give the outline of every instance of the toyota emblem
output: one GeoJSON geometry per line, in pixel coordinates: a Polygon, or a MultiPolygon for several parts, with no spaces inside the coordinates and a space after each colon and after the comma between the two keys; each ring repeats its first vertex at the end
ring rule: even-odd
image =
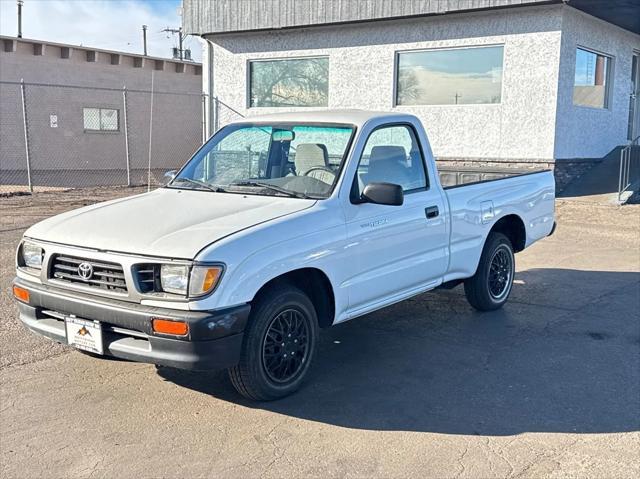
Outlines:
{"type": "Polygon", "coordinates": [[[82,262],[78,267],[78,274],[80,278],[86,281],[90,279],[92,279],[91,278],[93,274],[93,267],[90,263],[86,262],[82,262]]]}

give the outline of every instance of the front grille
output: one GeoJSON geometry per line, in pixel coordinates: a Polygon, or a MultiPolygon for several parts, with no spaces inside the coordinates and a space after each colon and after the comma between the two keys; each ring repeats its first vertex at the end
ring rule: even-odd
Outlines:
{"type": "Polygon", "coordinates": [[[116,263],[109,262],[64,255],[54,255],[51,261],[49,278],[70,283],[98,288],[107,291],[119,293],[128,293],[123,267],[116,263]],[[92,272],[87,279],[80,276],[79,267],[82,263],[87,263],[91,266],[92,272]]]}
{"type": "Polygon", "coordinates": [[[156,291],[161,291],[160,280],[160,265],[151,263],[147,264],[143,263],[144,264],[138,264],[134,266],[134,279],[136,280],[138,289],[141,293],[150,293],[156,291]]]}

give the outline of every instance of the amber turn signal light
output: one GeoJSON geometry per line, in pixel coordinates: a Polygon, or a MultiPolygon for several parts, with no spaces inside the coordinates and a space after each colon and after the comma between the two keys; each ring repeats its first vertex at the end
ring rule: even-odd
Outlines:
{"type": "Polygon", "coordinates": [[[23,288],[16,285],[13,285],[13,293],[15,298],[20,301],[25,303],[29,303],[30,298],[30,294],[29,291],[23,288]]]}
{"type": "Polygon", "coordinates": [[[181,321],[177,321],[155,318],[152,321],[152,327],[154,332],[164,334],[183,336],[187,335],[189,331],[188,323],[181,321]]]}

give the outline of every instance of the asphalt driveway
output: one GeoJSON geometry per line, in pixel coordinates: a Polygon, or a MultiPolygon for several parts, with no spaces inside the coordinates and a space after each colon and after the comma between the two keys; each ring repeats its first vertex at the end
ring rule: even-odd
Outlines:
{"type": "Polygon", "coordinates": [[[512,297],[503,311],[480,314],[468,307],[460,288],[427,294],[322,332],[322,342],[311,380],[301,392],[274,403],[251,403],[238,396],[224,373],[196,374],[148,365],[94,358],[31,335],[17,321],[17,309],[10,297],[14,248],[25,227],[43,217],[114,195],[113,191],[56,193],[0,199],[0,287],[0,452],[2,477],[309,477],[638,477],[640,450],[640,206],[608,207],[561,200],[558,205],[559,226],[556,234],[517,256],[518,271],[512,297]]]}

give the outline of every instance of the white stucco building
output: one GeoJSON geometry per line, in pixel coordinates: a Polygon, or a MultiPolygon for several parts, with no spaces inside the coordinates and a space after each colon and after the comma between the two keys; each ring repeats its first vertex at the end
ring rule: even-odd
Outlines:
{"type": "Polygon", "coordinates": [[[515,166],[546,166],[555,168],[560,187],[617,147],[640,135],[638,88],[640,81],[640,2],[629,0],[437,0],[392,2],[383,0],[306,0],[263,0],[254,2],[209,0],[184,0],[184,30],[202,36],[207,47],[203,69],[204,90],[223,102],[210,110],[211,125],[222,125],[237,113],[248,116],[285,109],[355,108],[406,111],[417,115],[424,123],[441,166],[451,165],[498,170],[515,166]]]}

